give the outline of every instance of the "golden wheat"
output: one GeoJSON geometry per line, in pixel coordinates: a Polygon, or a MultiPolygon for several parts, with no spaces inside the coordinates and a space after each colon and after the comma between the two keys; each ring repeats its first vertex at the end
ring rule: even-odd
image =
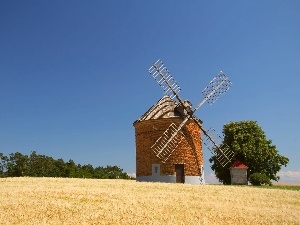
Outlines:
{"type": "Polygon", "coordinates": [[[245,186],[198,185],[153,183],[138,183],[126,180],[102,180],[59,178],[1,178],[0,183],[0,224],[104,224],[300,224],[300,191],[262,189],[245,186]]]}

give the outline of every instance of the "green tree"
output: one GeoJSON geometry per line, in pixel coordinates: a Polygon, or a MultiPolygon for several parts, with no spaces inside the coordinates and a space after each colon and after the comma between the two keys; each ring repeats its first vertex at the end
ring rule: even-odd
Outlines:
{"type": "Polygon", "coordinates": [[[263,184],[270,184],[270,180],[268,176],[264,174],[256,173],[254,173],[250,175],[249,178],[250,183],[255,186],[259,186],[263,184]]]}
{"type": "Polygon", "coordinates": [[[9,156],[7,164],[7,175],[13,177],[17,177],[24,176],[26,172],[26,170],[28,166],[28,156],[26,155],[22,155],[21,153],[17,152],[15,153],[11,153],[9,156]]]}
{"type": "Polygon", "coordinates": [[[108,174],[108,178],[111,179],[130,179],[130,178],[127,174],[127,173],[122,171],[124,170],[117,166],[109,166],[108,164],[106,168],[104,168],[105,173],[108,174]]]}
{"type": "Polygon", "coordinates": [[[81,177],[86,178],[92,178],[94,173],[94,169],[92,165],[88,164],[86,165],[84,165],[81,167],[82,173],[81,177]]]}
{"type": "Polygon", "coordinates": [[[78,177],[77,175],[78,167],[73,160],[70,159],[66,164],[65,177],[74,178],[78,177]]]}
{"type": "Polygon", "coordinates": [[[55,160],[54,158],[44,155],[39,155],[36,151],[32,151],[30,155],[23,155],[18,152],[9,154],[9,158],[2,153],[0,153],[0,177],[17,177],[21,176],[40,177],[61,177],[84,178],[109,179],[130,179],[127,173],[122,171],[124,170],[117,166],[108,166],[104,168],[100,166],[95,168],[90,164],[84,165],[76,164],[71,158],[67,163],[62,159],[55,160]]]}
{"type": "Polygon", "coordinates": [[[94,173],[93,177],[97,179],[107,179],[110,177],[107,175],[110,175],[106,173],[104,168],[101,166],[99,166],[94,169],[94,173]]]}
{"type": "Polygon", "coordinates": [[[8,157],[6,156],[2,153],[0,153],[0,177],[5,177],[6,175],[7,165],[8,161],[8,157]]]}
{"type": "Polygon", "coordinates": [[[248,166],[248,179],[251,174],[256,173],[264,174],[271,180],[278,181],[279,177],[276,175],[280,170],[283,165],[285,166],[289,163],[289,159],[279,154],[277,149],[275,145],[272,145],[272,141],[266,139],[266,135],[262,129],[257,123],[256,121],[241,121],[239,122],[231,122],[224,125],[223,130],[224,138],[223,143],[227,144],[231,150],[235,153],[235,157],[232,162],[223,167],[219,163],[216,159],[216,156],[212,156],[209,161],[213,163],[211,167],[219,181],[225,184],[230,184],[231,180],[229,168],[230,168],[234,160],[239,160],[248,166]]]}
{"type": "Polygon", "coordinates": [[[42,176],[41,171],[40,160],[41,162],[40,157],[36,152],[37,151],[32,151],[30,155],[29,156],[29,164],[26,172],[26,176],[36,177],[41,176],[42,176]]]}
{"type": "Polygon", "coordinates": [[[56,172],[56,177],[66,177],[66,168],[67,166],[63,159],[59,158],[59,159],[55,161],[55,165],[57,173],[56,172]]]}
{"type": "Polygon", "coordinates": [[[44,177],[55,176],[55,174],[53,174],[54,166],[54,159],[45,155],[40,155],[35,152],[37,151],[32,151],[29,157],[29,161],[28,159],[29,164],[25,175],[27,176],[38,177],[44,177]]]}

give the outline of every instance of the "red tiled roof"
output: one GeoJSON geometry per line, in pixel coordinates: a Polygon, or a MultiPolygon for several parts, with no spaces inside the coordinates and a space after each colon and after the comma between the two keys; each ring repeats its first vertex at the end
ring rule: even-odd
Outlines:
{"type": "Polygon", "coordinates": [[[238,160],[236,160],[231,167],[234,168],[248,168],[248,167],[238,160]]]}

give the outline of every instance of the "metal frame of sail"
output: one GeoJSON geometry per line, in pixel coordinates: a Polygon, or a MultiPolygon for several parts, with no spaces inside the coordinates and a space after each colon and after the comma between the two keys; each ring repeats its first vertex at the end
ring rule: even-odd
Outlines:
{"type": "Polygon", "coordinates": [[[167,95],[172,99],[175,97],[186,110],[188,113],[185,118],[179,126],[173,123],[169,127],[157,141],[152,145],[151,149],[155,152],[156,156],[164,162],[166,161],[176,148],[183,138],[183,135],[180,135],[181,138],[175,138],[183,127],[189,119],[193,119],[207,137],[207,141],[209,141],[213,144],[214,148],[209,148],[212,154],[218,156],[217,152],[222,155],[217,158],[223,167],[232,159],[233,153],[223,144],[222,146],[217,144],[208,132],[204,129],[199,121],[193,114],[197,110],[198,110],[207,100],[209,104],[212,104],[233,85],[222,71],[220,71],[202,92],[205,96],[203,100],[196,106],[194,110],[190,111],[187,109],[182,100],[179,96],[178,93],[181,89],[169,71],[161,60],[157,60],[149,69],[149,72],[158,83],[167,95]]]}

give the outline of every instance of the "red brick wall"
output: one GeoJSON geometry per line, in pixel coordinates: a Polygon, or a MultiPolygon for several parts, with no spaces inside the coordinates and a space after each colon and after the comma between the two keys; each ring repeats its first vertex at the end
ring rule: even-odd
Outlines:
{"type": "Polygon", "coordinates": [[[199,166],[204,164],[203,163],[202,143],[201,136],[201,131],[197,124],[194,123],[193,120],[188,121],[183,128],[183,130],[185,137],[172,154],[167,161],[163,164],[160,159],[156,157],[155,153],[151,149],[151,147],[155,142],[169,126],[172,123],[179,124],[184,120],[181,118],[163,118],[159,119],[156,119],[141,121],[134,123],[135,128],[136,148],[136,176],[152,176],[152,164],[160,164],[161,169],[160,171],[161,175],[175,175],[175,168],[174,164],[184,164],[185,176],[200,176],[199,166]]]}

